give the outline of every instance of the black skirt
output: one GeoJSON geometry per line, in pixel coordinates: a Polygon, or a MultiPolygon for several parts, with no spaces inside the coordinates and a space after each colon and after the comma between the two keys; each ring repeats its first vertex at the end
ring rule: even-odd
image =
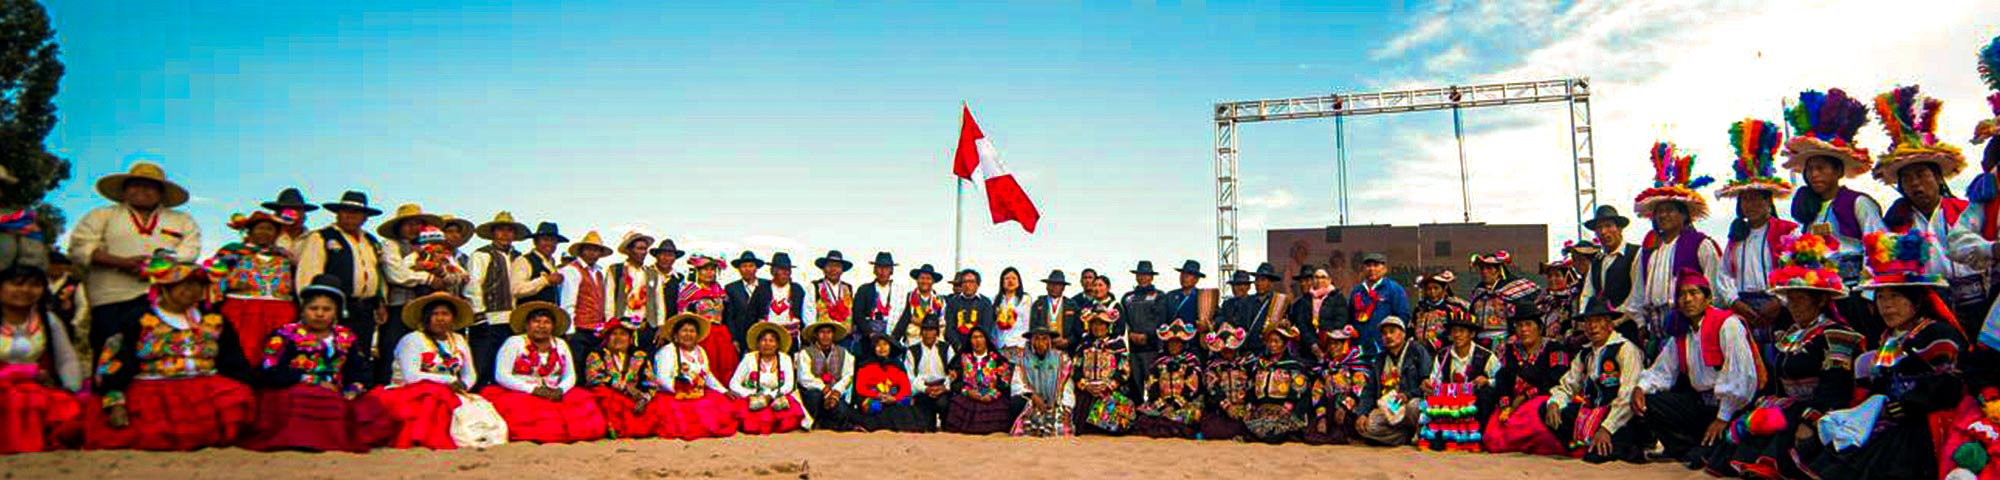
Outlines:
{"type": "Polygon", "coordinates": [[[1007,398],[1003,397],[987,402],[980,402],[967,395],[952,395],[943,424],[947,432],[980,435],[1009,432],[1015,417],[1007,398]]]}

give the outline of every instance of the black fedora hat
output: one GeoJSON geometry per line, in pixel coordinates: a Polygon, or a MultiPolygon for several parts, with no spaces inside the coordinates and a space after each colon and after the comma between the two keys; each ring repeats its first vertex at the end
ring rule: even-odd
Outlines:
{"type": "Polygon", "coordinates": [[[1313,264],[1301,264],[1298,271],[1291,279],[1296,281],[1309,279],[1313,278],[1316,268],[1313,264]]]}
{"type": "Polygon", "coordinates": [[[830,250],[826,255],[814,261],[815,267],[823,269],[830,263],[837,263],[841,265],[843,271],[851,270],[853,266],[852,262],[845,259],[842,253],[837,250],[830,250]]]}
{"type": "Polygon", "coordinates": [[[1615,322],[1623,317],[1623,313],[1610,305],[1607,300],[1600,298],[1593,298],[1586,302],[1585,309],[1574,318],[1580,321],[1600,317],[1604,317],[1615,322]]]}
{"type": "Polygon", "coordinates": [[[669,239],[662,239],[659,244],[651,249],[650,253],[653,255],[658,255],[671,253],[675,257],[685,256],[685,252],[677,248],[673,240],[669,239]]]}
{"type": "Polygon", "coordinates": [[[897,265],[891,253],[886,251],[882,251],[877,253],[874,258],[870,263],[876,266],[888,266],[893,267],[897,265]]]}
{"type": "Polygon", "coordinates": [[[1246,285],[1254,283],[1251,272],[1238,270],[1232,273],[1228,283],[1232,285],[1246,285]]]}
{"type": "Polygon", "coordinates": [[[1267,262],[1263,262],[1253,272],[1254,276],[1275,280],[1279,280],[1283,278],[1275,266],[1267,262]]]}
{"type": "Polygon", "coordinates": [[[764,266],[765,262],[757,257],[754,252],[745,250],[737,259],[731,261],[730,264],[733,268],[745,263],[750,263],[760,268],[764,266]]]}
{"type": "Polygon", "coordinates": [[[1060,270],[1055,270],[1050,272],[1047,278],[1041,281],[1046,284],[1068,285],[1065,274],[1060,270]]]}
{"type": "Polygon", "coordinates": [[[333,212],[351,211],[363,213],[368,216],[377,216],[383,213],[381,210],[371,207],[366,194],[358,191],[348,191],[343,193],[339,201],[321,205],[327,210],[333,212]]]}
{"type": "Polygon", "coordinates": [[[942,274],[935,270],[934,266],[930,264],[924,264],[910,272],[911,277],[914,279],[920,278],[921,276],[928,275],[935,281],[941,281],[943,278],[942,274]]]}
{"type": "Polygon", "coordinates": [[[1137,275],[1157,275],[1157,271],[1155,271],[1153,264],[1150,260],[1140,260],[1135,267],[1130,273],[1137,275]]]}
{"type": "Polygon", "coordinates": [[[560,233],[559,227],[556,223],[543,221],[539,223],[532,234],[528,236],[529,239],[548,238],[553,238],[559,243],[566,243],[570,241],[568,238],[560,233]]]}
{"type": "Polygon", "coordinates": [[[794,266],[788,254],[784,252],[778,252],[773,254],[772,258],[768,264],[769,268],[785,268],[789,269],[794,267],[794,266]]]}
{"type": "Polygon", "coordinates": [[[282,190],[275,201],[262,202],[261,206],[268,210],[277,211],[289,209],[305,212],[317,211],[320,207],[307,203],[300,189],[294,187],[282,190]]]}
{"type": "Polygon", "coordinates": [[[1616,224],[1620,228],[1624,228],[1629,225],[1630,219],[1619,214],[1616,208],[1610,205],[1600,205],[1595,211],[1593,218],[1583,223],[1583,226],[1587,229],[1594,229],[1603,222],[1611,222],[1616,224]]]}
{"type": "Polygon", "coordinates": [[[1198,261],[1190,259],[1185,261],[1183,266],[1175,270],[1182,273],[1194,274],[1198,277],[1206,278],[1205,275],[1202,271],[1201,265],[1198,261]]]}

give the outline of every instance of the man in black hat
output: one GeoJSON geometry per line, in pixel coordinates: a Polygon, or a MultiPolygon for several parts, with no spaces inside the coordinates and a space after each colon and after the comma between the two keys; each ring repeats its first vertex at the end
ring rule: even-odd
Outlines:
{"type": "Polygon", "coordinates": [[[850,317],[853,321],[852,326],[860,338],[868,338],[875,334],[891,334],[889,330],[896,321],[895,316],[904,301],[899,294],[907,293],[898,291],[894,281],[894,272],[896,264],[891,254],[885,251],[877,253],[871,263],[874,280],[857,287],[854,295],[853,310],[850,317]]]}
{"type": "Polygon", "coordinates": [[[646,284],[656,286],[656,294],[650,296],[654,306],[649,307],[655,311],[660,324],[649,324],[640,335],[639,346],[648,352],[662,345],[654,345],[653,340],[665,321],[680,313],[679,301],[680,291],[686,283],[686,277],[683,273],[676,271],[676,263],[686,253],[677,247],[672,239],[661,239],[660,243],[651,249],[650,253],[654,258],[654,262],[647,271],[646,284]]]}
{"type": "Polygon", "coordinates": [[[372,375],[357,381],[373,386],[386,384],[394,346],[400,338],[394,334],[398,329],[389,326],[386,298],[389,286],[422,284],[431,282],[429,273],[410,270],[399,258],[395,249],[361,227],[369,218],[380,215],[381,211],[370,206],[365,193],[350,191],[343,194],[340,201],[323,205],[325,209],[335,214],[334,224],[311,233],[303,240],[296,271],[296,285],[309,285],[312,279],[324,273],[337,280],[348,300],[341,323],[355,333],[358,341],[355,349],[365,354],[357,357],[367,367],[356,367],[372,375]]]}
{"type": "Polygon", "coordinates": [[[1152,366],[1158,355],[1158,328],[1168,317],[1167,305],[1162,301],[1164,294],[1152,284],[1158,275],[1151,261],[1140,261],[1132,272],[1136,283],[1133,289],[1121,297],[1120,305],[1121,309],[1119,322],[1126,334],[1132,360],[1131,379],[1128,390],[1135,399],[1143,399],[1152,366]]]}
{"type": "Polygon", "coordinates": [[[909,272],[915,283],[914,289],[904,298],[905,303],[896,323],[890,330],[889,336],[897,342],[906,346],[915,344],[920,335],[920,328],[922,324],[945,314],[946,304],[945,299],[934,291],[934,285],[944,277],[929,264],[925,264],[909,272]]]}
{"type": "MultiPolygon", "coordinates": [[[[1263,332],[1268,321],[1274,318],[1282,318],[1289,303],[1284,294],[1275,291],[1281,276],[1273,265],[1267,262],[1259,265],[1253,274],[1254,295],[1238,308],[1243,309],[1241,318],[1247,320],[1246,332],[1263,332]]],[[[1249,357],[1264,354],[1262,342],[1245,342],[1242,353],[1249,357]]]]}
{"type": "Polygon", "coordinates": [[[531,242],[533,248],[516,259],[513,264],[514,273],[511,277],[515,283],[514,291],[517,296],[517,303],[540,302],[560,304],[559,287],[563,280],[559,270],[562,264],[556,254],[560,245],[570,241],[562,235],[557,224],[550,222],[540,222],[533,233],[527,237],[531,242]]]}
{"type": "MultiPolygon", "coordinates": [[[[785,327],[790,335],[797,337],[800,329],[806,322],[817,321],[817,306],[807,298],[806,289],[793,281],[792,276],[795,266],[786,252],[776,252],[768,264],[770,278],[768,282],[762,285],[754,297],[759,299],[761,310],[760,314],[763,320],[773,322],[785,327]]],[[[794,341],[792,345],[797,346],[802,343],[794,341]]]]}
{"type": "MultiPolygon", "coordinates": [[[[1227,283],[1230,290],[1230,296],[1222,300],[1216,314],[1216,322],[1229,324],[1247,330],[1249,317],[1243,313],[1248,310],[1244,308],[1251,296],[1250,288],[1254,281],[1250,271],[1237,270],[1233,272],[1227,283]]],[[[1212,325],[1210,329],[1203,329],[1204,332],[1212,331],[1217,325],[1212,325]]]]}
{"type": "MultiPolygon", "coordinates": [[[[828,320],[851,326],[855,303],[855,288],[841,279],[842,275],[853,267],[853,263],[845,259],[839,250],[830,250],[826,255],[814,261],[814,265],[821,270],[822,278],[813,283],[812,292],[813,316],[807,318],[811,321],[828,320]]],[[[854,340],[848,339],[843,346],[851,348],[854,340]]]]}
{"type": "Polygon", "coordinates": [[[766,264],[751,251],[745,251],[736,259],[731,261],[731,266],[736,269],[739,275],[739,281],[725,285],[724,323],[738,344],[736,348],[740,351],[748,351],[748,342],[745,338],[749,327],[764,319],[764,305],[769,304],[768,291],[769,281],[758,278],[757,271],[766,264]]]}
{"type": "Polygon", "coordinates": [[[947,325],[945,336],[953,348],[961,350],[969,348],[969,336],[972,329],[984,330],[989,339],[999,338],[995,308],[990,298],[978,292],[983,279],[978,271],[971,269],[959,271],[953,284],[954,294],[946,298],[945,314],[947,325]]]}
{"type": "Polygon", "coordinates": [[[318,210],[318,206],[307,203],[301,191],[297,188],[286,188],[280,192],[276,200],[264,202],[260,205],[279,217],[289,219],[289,223],[281,227],[280,238],[275,242],[277,246],[295,254],[304,246],[303,242],[306,232],[305,221],[308,213],[318,210]]]}
{"type": "Polygon", "coordinates": [[[1597,240],[1594,247],[1587,247],[1571,253],[1590,260],[1584,276],[1583,290],[1578,294],[1585,298],[1600,298],[1614,305],[1622,305],[1630,294],[1632,283],[1631,276],[1632,264],[1639,251],[1639,247],[1624,240],[1623,231],[1630,223],[1629,219],[1619,214],[1615,206],[1603,205],[1597,208],[1592,219],[1584,223],[1585,228],[1595,233],[1597,240]]]}
{"type": "Polygon", "coordinates": [[[1539,414],[1556,437],[1566,443],[1585,445],[1583,460],[1589,463],[1601,463],[1616,459],[1636,463],[1644,463],[1643,451],[1653,443],[1642,424],[1631,424],[1636,415],[1630,404],[1645,367],[1645,359],[1641,348],[1616,331],[1614,327],[1623,315],[1602,299],[1588,301],[1579,319],[1588,342],[1577,354],[1559,383],[1551,389],[1548,400],[1539,414]],[[1607,376],[1618,378],[1616,382],[1599,381],[1607,376]],[[1591,416],[1593,411],[1604,413],[1591,416]]]}
{"type": "Polygon", "coordinates": [[[1051,340],[1055,348],[1067,351],[1070,345],[1080,342],[1083,328],[1077,324],[1075,306],[1063,295],[1068,283],[1062,270],[1053,270],[1044,281],[1046,293],[1036,298],[1031,304],[1030,324],[1032,328],[1046,328],[1056,334],[1051,340]]]}
{"type": "Polygon", "coordinates": [[[1200,322],[1204,319],[1199,318],[1199,281],[1206,276],[1202,271],[1200,263],[1194,260],[1186,260],[1182,266],[1176,270],[1178,274],[1178,289],[1165,293],[1161,301],[1168,323],[1177,318],[1191,325],[1207,327],[1200,322]]]}

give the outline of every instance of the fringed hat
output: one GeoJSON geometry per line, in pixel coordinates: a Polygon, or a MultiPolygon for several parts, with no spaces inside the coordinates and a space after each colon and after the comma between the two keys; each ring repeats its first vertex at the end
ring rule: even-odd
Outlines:
{"type": "Polygon", "coordinates": [[[1511,264],[1512,260],[1511,254],[1504,250],[1498,250],[1490,254],[1473,254],[1470,258],[1470,262],[1473,267],[1477,267],[1481,265],[1494,265],[1504,267],[1511,264]]]}
{"type": "Polygon", "coordinates": [[[1737,157],[1732,164],[1734,178],[1726,182],[1715,194],[1720,198],[1733,198],[1747,191],[1768,191],[1774,198],[1783,198],[1790,195],[1794,187],[1786,180],[1775,173],[1774,157],[1784,134],[1776,123],[1755,119],[1745,119],[1732,124],[1730,131],[1731,145],[1737,157]]]}
{"type": "Polygon", "coordinates": [[[1170,322],[1159,327],[1157,333],[1158,337],[1163,341],[1172,340],[1189,341],[1194,339],[1196,335],[1196,329],[1195,325],[1180,318],[1176,318],[1170,322]]]}
{"type": "Polygon", "coordinates": [[[1980,50],[1978,70],[1981,78],[1989,89],[1996,92],[1987,97],[1988,104],[1996,118],[1983,120],[1977,124],[1971,144],[1980,144],[1991,138],[2000,137],[2000,37],[1995,37],[1989,44],[1980,50]]]}
{"type": "Polygon", "coordinates": [[[1655,171],[1654,186],[1641,192],[1635,199],[1635,210],[1641,217],[1650,218],[1655,206],[1663,202],[1680,202],[1687,206],[1690,222],[1704,218],[1709,214],[1706,199],[1696,190],[1713,182],[1713,178],[1707,176],[1693,177],[1692,168],[1695,158],[1680,151],[1672,143],[1658,142],[1651,148],[1649,156],[1655,171]]]}
{"type": "Polygon", "coordinates": [[[1856,288],[1868,290],[1902,286],[1920,286],[1943,287],[1947,285],[1940,272],[1928,272],[1927,265],[1931,253],[1930,244],[1936,239],[1921,229],[1909,229],[1907,233],[1877,232],[1869,233],[1864,239],[1868,276],[1864,283],[1856,288]]]}
{"type": "Polygon", "coordinates": [[[1768,282],[1773,292],[1797,291],[1821,291],[1843,297],[1847,292],[1835,264],[1829,257],[1833,248],[1824,236],[1811,234],[1786,236],[1782,241],[1778,262],[1768,275],[1768,282]]]}
{"type": "Polygon", "coordinates": [[[1926,163],[1938,166],[1941,173],[1940,181],[1948,180],[1965,169],[1966,159],[1957,147],[1939,142],[1936,133],[1938,115],[1941,111],[1942,100],[1919,95],[1919,86],[1906,86],[1880,94],[1874,99],[1877,113],[1891,142],[1890,150],[1880,156],[1872,173],[1878,181],[1893,187],[1898,185],[1900,171],[1905,167],[1926,163]]]}
{"type": "Polygon", "coordinates": [[[1786,111],[1786,120],[1793,129],[1792,136],[1785,144],[1784,154],[1788,157],[1781,167],[1791,171],[1803,173],[1806,160],[1823,154],[1842,160],[1845,167],[1844,178],[1853,178],[1869,171],[1872,164],[1868,151],[1858,146],[1854,137],[1867,121],[1867,107],[1837,87],[1826,92],[1814,91],[1800,92],[1798,104],[1786,111]]]}
{"type": "Polygon", "coordinates": [[[1212,352],[1220,352],[1226,350],[1236,350],[1243,344],[1247,336],[1243,329],[1227,322],[1221,324],[1203,338],[1204,346],[1212,352]]]}

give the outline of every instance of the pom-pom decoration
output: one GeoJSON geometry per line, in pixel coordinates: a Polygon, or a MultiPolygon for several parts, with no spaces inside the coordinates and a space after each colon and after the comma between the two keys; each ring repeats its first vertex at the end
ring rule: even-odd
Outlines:
{"type": "Polygon", "coordinates": [[[1821,291],[1842,295],[1846,293],[1835,262],[1830,259],[1834,244],[1823,236],[1813,234],[1789,235],[1781,240],[1779,260],[1767,277],[1771,290],[1778,292],[1794,290],[1811,291],[1821,291]]]}
{"type": "Polygon", "coordinates": [[[1785,142],[1784,154],[1788,157],[1781,166],[1790,171],[1803,173],[1807,159],[1820,156],[1831,156],[1843,162],[1846,177],[1851,178],[1869,172],[1873,163],[1868,151],[1856,144],[1855,137],[1860,128],[1867,123],[1868,108],[1861,102],[1847,95],[1843,90],[1836,88],[1823,93],[1819,91],[1808,91],[1800,93],[1797,104],[1786,110],[1786,121],[1792,128],[1792,137],[1785,142]]]}
{"type": "Polygon", "coordinates": [[[1747,191],[1769,191],[1775,199],[1789,196],[1794,187],[1776,173],[1775,156],[1784,134],[1777,124],[1763,120],[1745,119],[1733,124],[1730,129],[1731,146],[1737,157],[1732,164],[1734,178],[1726,182],[1715,194],[1722,198],[1731,198],[1747,191]]]}
{"type": "Polygon", "coordinates": [[[1694,177],[1692,171],[1695,156],[1683,153],[1669,142],[1658,142],[1651,148],[1649,156],[1655,171],[1654,186],[1641,192],[1635,199],[1635,211],[1640,217],[1651,218],[1656,205],[1665,202],[1681,202],[1687,206],[1690,222],[1707,217],[1708,207],[1705,198],[1695,190],[1714,182],[1709,176],[1694,177]]]}
{"type": "Polygon", "coordinates": [[[1908,233],[1878,232],[1869,233],[1863,240],[1867,269],[1867,280],[1857,288],[1874,289],[1901,286],[1929,286],[1942,287],[1947,285],[1940,272],[1929,272],[1927,266],[1931,253],[1930,245],[1937,240],[1931,235],[1920,229],[1909,229],[1908,233]]]}
{"type": "Polygon", "coordinates": [[[1942,175],[1941,181],[1954,177],[1966,167],[1966,159],[1957,147],[1939,142],[1936,133],[1938,116],[1941,111],[1942,102],[1938,99],[1920,96],[1918,86],[1905,86],[1875,96],[1875,107],[1891,144],[1889,151],[1881,155],[1873,171],[1874,177],[1886,185],[1897,186],[1901,169],[1914,165],[1927,163],[1938,166],[1942,175]]]}

